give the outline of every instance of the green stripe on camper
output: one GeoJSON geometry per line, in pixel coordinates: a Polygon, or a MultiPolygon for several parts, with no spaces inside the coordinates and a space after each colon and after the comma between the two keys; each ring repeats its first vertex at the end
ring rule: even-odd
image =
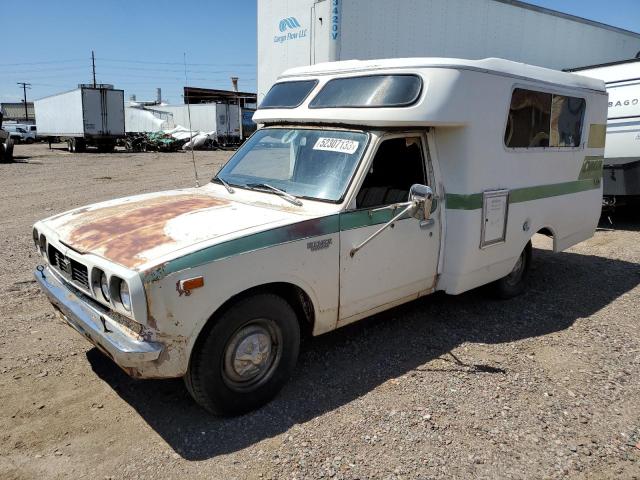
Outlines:
{"type": "Polygon", "coordinates": [[[479,193],[473,194],[452,194],[446,193],[446,201],[445,205],[446,209],[455,210],[473,210],[482,208],[483,194],[479,193]]]}
{"type": "MultiPolygon", "coordinates": [[[[509,203],[512,204],[576,193],[599,188],[601,180],[601,175],[597,176],[588,170],[589,173],[585,172],[585,177],[575,181],[514,189],[509,191],[509,203]]],[[[449,210],[474,210],[482,208],[483,194],[481,193],[467,195],[455,194],[446,194],[446,208],[449,210]]]]}

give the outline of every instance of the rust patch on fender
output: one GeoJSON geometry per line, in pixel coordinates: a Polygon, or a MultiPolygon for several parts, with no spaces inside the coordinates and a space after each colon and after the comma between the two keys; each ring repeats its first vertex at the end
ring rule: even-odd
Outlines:
{"type": "Polygon", "coordinates": [[[75,226],[69,236],[69,241],[73,247],[81,251],[100,251],[101,256],[127,267],[132,268],[144,263],[145,259],[140,257],[141,252],[175,241],[163,231],[167,222],[181,215],[209,208],[225,205],[230,202],[203,195],[181,195],[174,197],[158,197],[141,201],[101,208],[94,211],[84,212],[74,219],[75,226]]]}

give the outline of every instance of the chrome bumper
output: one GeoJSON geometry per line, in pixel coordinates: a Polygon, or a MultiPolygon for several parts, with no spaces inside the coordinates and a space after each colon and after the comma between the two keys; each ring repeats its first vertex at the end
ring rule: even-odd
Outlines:
{"type": "Polygon", "coordinates": [[[121,367],[137,367],[142,363],[157,360],[163,348],[162,344],[138,340],[124,332],[119,324],[110,318],[107,309],[102,310],[92,305],[82,298],[83,294],[77,293],[66,285],[50,267],[46,266],[41,271],[37,269],[34,273],[36,280],[53,305],[61,314],[66,323],[107,354],[121,367]]]}

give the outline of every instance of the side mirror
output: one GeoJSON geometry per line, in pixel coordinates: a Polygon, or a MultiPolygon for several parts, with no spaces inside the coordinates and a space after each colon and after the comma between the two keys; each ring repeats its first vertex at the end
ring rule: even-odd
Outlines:
{"type": "Polygon", "coordinates": [[[433,190],[428,186],[419,184],[415,184],[410,188],[409,197],[409,201],[414,203],[416,207],[412,214],[413,217],[419,220],[424,221],[429,219],[431,212],[433,197],[433,190]]]}

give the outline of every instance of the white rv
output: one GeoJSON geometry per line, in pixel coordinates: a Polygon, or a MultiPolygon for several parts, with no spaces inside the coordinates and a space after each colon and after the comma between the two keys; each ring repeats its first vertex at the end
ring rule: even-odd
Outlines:
{"type": "Polygon", "coordinates": [[[196,402],[215,413],[240,413],[260,406],[276,394],[293,371],[303,334],[318,335],[436,291],[458,294],[488,283],[498,296],[507,298],[523,292],[532,258],[531,237],[538,232],[553,236],[553,251],[560,251],[592,236],[600,217],[601,175],[607,97],[603,81],[498,59],[468,60],[419,58],[327,64],[288,70],[269,91],[254,118],[263,125],[206,186],[130,197],[80,208],[36,223],[32,235],[42,259],[35,278],[66,321],[134,377],[183,377],[196,402]]]}
{"type": "Polygon", "coordinates": [[[640,202],[640,58],[630,60],[576,69],[571,70],[579,74],[604,80],[609,94],[609,105],[603,178],[605,205],[612,206],[640,202]]]}

